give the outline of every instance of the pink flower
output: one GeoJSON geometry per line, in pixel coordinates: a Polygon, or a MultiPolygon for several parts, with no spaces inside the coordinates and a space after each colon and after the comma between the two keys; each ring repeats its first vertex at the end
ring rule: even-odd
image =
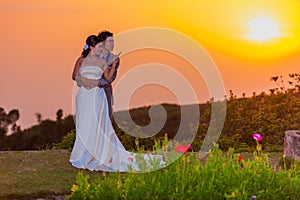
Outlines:
{"type": "Polygon", "coordinates": [[[263,136],[257,133],[253,133],[252,136],[253,139],[259,142],[261,141],[263,137],[261,137],[263,136]]]}
{"type": "Polygon", "coordinates": [[[129,161],[131,161],[132,163],[133,159],[134,158],[129,157],[128,160],[129,161]]]}
{"type": "Polygon", "coordinates": [[[175,151],[177,152],[186,153],[189,149],[193,149],[192,148],[191,144],[186,145],[188,146],[181,145],[177,145],[175,148],[175,151]]]}

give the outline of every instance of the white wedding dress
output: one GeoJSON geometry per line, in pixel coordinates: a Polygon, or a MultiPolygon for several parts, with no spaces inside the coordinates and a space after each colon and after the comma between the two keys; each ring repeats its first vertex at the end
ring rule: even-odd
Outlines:
{"type": "MultiPolygon", "coordinates": [[[[105,171],[114,172],[118,171],[123,172],[133,170],[140,171],[136,158],[136,153],[127,152],[115,133],[110,120],[106,96],[103,88],[96,87],[92,89],[88,90],[84,87],[80,87],[77,93],[76,100],[76,139],[70,158],[72,165],[78,168],[100,171],[105,171]]],[[[79,71],[80,75],[86,78],[97,80],[101,78],[103,72],[101,68],[97,66],[82,66],[79,71]]],[[[142,156],[147,161],[154,158],[159,159],[160,164],[163,165],[164,163],[161,155],[150,155],[146,154],[142,156]]]]}

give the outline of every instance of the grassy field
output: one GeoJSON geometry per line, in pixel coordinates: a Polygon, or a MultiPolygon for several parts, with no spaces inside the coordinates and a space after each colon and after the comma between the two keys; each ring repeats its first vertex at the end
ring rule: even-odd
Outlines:
{"type": "MultiPolygon", "coordinates": [[[[0,199],[36,199],[40,198],[49,199],[63,199],[64,196],[70,194],[71,186],[75,183],[77,174],[80,170],[72,167],[68,160],[69,160],[70,152],[66,151],[50,151],[27,151],[5,152],[0,152],[0,199]]],[[[269,156],[271,163],[276,165],[281,157],[282,153],[270,153],[269,156]]],[[[84,174],[90,175],[91,179],[102,175],[102,173],[83,170],[84,174]]],[[[249,153],[240,153],[245,159],[254,157],[249,153]]]]}
{"type": "MultiPolygon", "coordinates": [[[[54,199],[58,196],[63,196],[70,193],[70,189],[73,183],[75,183],[76,175],[79,170],[78,170],[70,165],[69,161],[70,152],[66,151],[19,151],[15,152],[0,152],[0,199],[34,199],[41,198],[54,199]]],[[[101,173],[86,171],[83,171],[93,177],[101,173]]]]}

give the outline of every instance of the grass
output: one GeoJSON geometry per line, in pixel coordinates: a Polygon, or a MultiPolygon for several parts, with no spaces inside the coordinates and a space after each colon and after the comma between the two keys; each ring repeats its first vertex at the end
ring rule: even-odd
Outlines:
{"type": "MultiPolygon", "coordinates": [[[[41,198],[54,199],[58,196],[64,196],[70,194],[70,190],[72,186],[76,181],[77,172],[82,171],[92,179],[96,179],[98,176],[102,176],[102,173],[85,170],[79,170],[73,167],[69,162],[70,151],[60,151],[46,150],[44,151],[26,151],[4,152],[0,152],[0,199],[26,199],[41,198]]],[[[270,153],[269,156],[271,163],[277,164],[281,156],[281,153],[270,153]]],[[[240,153],[245,159],[253,157],[251,153],[240,153]]]]}
{"type": "MultiPolygon", "coordinates": [[[[54,151],[48,150],[46,151],[27,151],[5,152],[0,152],[0,199],[29,199],[40,198],[55,199],[54,196],[64,196],[70,193],[71,186],[76,180],[76,176],[79,170],[71,166],[68,160],[69,160],[70,152],[66,151],[54,151]]],[[[93,177],[97,177],[99,173],[87,171],[83,172],[93,177]]]]}

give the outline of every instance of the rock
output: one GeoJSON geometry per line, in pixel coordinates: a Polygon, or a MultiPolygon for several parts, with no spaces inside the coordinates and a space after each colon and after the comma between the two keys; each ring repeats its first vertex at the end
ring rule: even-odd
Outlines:
{"type": "Polygon", "coordinates": [[[285,131],[284,146],[284,155],[287,157],[298,160],[300,163],[300,130],[287,130],[289,131],[285,131]]]}

